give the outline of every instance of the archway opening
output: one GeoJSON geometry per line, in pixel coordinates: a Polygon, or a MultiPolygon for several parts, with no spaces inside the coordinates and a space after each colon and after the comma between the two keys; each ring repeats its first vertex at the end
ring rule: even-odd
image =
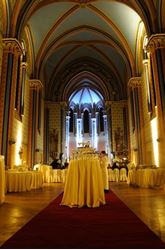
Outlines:
{"type": "Polygon", "coordinates": [[[74,149],[78,147],[84,143],[88,142],[90,146],[98,150],[107,150],[107,145],[110,145],[109,139],[108,130],[105,131],[107,119],[105,119],[106,115],[105,105],[104,104],[105,102],[103,97],[97,90],[85,85],[83,85],[79,90],[74,90],[70,96],[68,106],[68,110],[69,118],[67,115],[66,124],[66,137],[67,159],[71,156],[74,149]]]}

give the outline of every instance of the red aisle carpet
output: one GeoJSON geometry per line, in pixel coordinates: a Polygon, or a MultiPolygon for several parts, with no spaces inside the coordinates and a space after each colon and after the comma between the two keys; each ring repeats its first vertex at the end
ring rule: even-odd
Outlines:
{"type": "Polygon", "coordinates": [[[146,248],[153,249],[158,249],[160,248],[165,249],[165,244],[130,210],[130,209],[111,191],[106,196],[107,205],[97,208],[71,208],[59,205],[62,195],[61,195],[51,203],[48,207],[43,210],[7,241],[0,248],[11,248],[9,249],[18,248],[24,249],[26,248],[30,249],[34,248],[47,249],[56,249],[63,248],[67,249],[74,248],[78,249],[83,248],[100,248],[98,249],[106,248],[135,249],[146,248]]]}

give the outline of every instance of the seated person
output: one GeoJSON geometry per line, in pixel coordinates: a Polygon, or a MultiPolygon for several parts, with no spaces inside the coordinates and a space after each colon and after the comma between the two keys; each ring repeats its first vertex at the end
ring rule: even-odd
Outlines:
{"type": "Polygon", "coordinates": [[[113,162],[112,169],[118,168],[119,170],[119,164],[117,162],[113,162]]]}
{"type": "Polygon", "coordinates": [[[57,169],[61,168],[61,164],[59,163],[59,159],[55,159],[51,162],[50,167],[51,165],[53,169],[57,169]]]}

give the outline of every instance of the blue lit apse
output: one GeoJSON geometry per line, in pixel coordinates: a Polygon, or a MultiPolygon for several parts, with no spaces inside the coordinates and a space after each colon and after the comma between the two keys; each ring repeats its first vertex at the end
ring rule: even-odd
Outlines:
{"type": "MultiPolygon", "coordinates": [[[[98,150],[98,133],[97,129],[99,125],[99,121],[97,117],[97,113],[100,108],[101,106],[103,109],[103,105],[104,101],[103,97],[97,90],[93,89],[92,89],[84,83],[84,86],[80,89],[74,91],[71,95],[69,99],[69,107],[73,109],[75,116],[74,125],[75,123],[76,146],[78,147],[82,144],[80,143],[86,142],[86,140],[90,141],[91,146],[97,150],[98,150]],[[85,114],[84,116],[86,109],[89,115],[87,117],[85,114]],[[86,124],[88,124],[88,127],[85,127],[86,124]],[[97,112],[96,111],[97,108],[97,112]]],[[[67,145],[69,145],[68,140],[69,142],[69,134],[67,133],[66,135],[68,138],[66,138],[67,145]]],[[[68,147],[70,146],[67,146],[67,155],[69,150],[68,147]]]]}
{"type": "Polygon", "coordinates": [[[69,101],[75,104],[80,104],[78,105],[88,103],[92,104],[97,103],[101,100],[103,100],[103,98],[101,94],[98,91],[94,90],[89,89],[91,88],[86,87],[84,88],[83,88],[77,92],[76,90],[71,96],[70,95],[69,101]]]}

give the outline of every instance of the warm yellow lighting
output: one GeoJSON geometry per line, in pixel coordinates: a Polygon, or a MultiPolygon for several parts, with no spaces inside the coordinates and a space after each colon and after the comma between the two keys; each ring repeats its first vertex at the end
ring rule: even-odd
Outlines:
{"type": "Polygon", "coordinates": [[[18,124],[17,131],[16,145],[15,158],[15,165],[21,165],[22,163],[22,159],[20,157],[20,150],[22,147],[22,128],[21,124],[18,124]]]}
{"type": "Polygon", "coordinates": [[[159,166],[159,157],[158,144],[158,140],[159,142],[158,137],[158,132],[157,121],[157,117],[153,119],[152,120],[151,122],[152,134],[153,150],[154,155],[155,165],[159,166]]]}

